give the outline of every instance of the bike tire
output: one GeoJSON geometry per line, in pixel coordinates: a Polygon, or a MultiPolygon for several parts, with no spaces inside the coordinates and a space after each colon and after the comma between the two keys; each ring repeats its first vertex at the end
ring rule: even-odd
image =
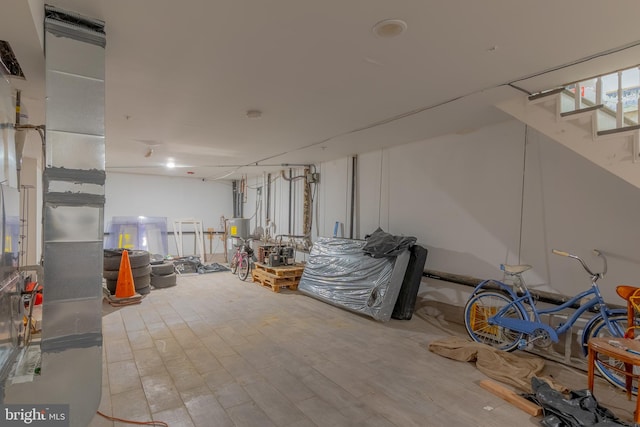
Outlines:
{"type": "MultiPolygon", "coordinates": [[[[519,345],[525,334],[520,332],[496,325],[489,325],[487,319],[507,305],[513,302],[512,298],[499,292],[489,291],[483,291],[474,295],[467,301],[464,311],[464,319],[466,330],[472,340],[479,343],[486,344],[498,349],[509,352],[515,350],[519,345]]],[[[505,317],[513,317],[522,320],[528,319],[518,306],[514,305],[505,313],[505,317]]]]}
{"type": "MultiPolygon", "coordinates": [[[[582,345],[586,347],[590,338],[599,337],[605,338],[610,337],[616,337],[621,338],[628,327],[627,316],[626,314],[609,315],[609,320],[615,329],[613,332],[608,328],[604,318],[600,317],[586,333],[582,338],[582,345]]],[[[626,376],[617,372],[598,361],[594,364],[598,370],[605,379],[615,386],[626,391],[626,376]]],[[[625,367],[623,363],[615,359],[610,358],[606,362],[624,371],[625,367]]],[[[640,367],[634,366],[634,374],[640,374],[640,367]]],[[[637,395],[639,389],[634,385],[632,389],[633,394],[637,395]]]]}
{"type": "Polygon", "coordinates": [[[247,278],[251,269],[249,260],[247,256],[243,256],[240,261],[239,263],[238,270],[238,276],[241,280],[245,281],[247,278]]]}
{"type": "Polygon", "coordinates": [[[234,255],[229,266],[232,274],[236,274],[238,269],[238,257],[234,255]]]}

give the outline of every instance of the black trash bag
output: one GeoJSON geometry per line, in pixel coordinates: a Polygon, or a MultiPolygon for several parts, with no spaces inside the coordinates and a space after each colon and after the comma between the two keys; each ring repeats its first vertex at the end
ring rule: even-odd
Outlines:
{"type": "Polygon", "coordinates": [[[397,256],[404,251],[407,250],[416,243],[417,239],[416,237],[408,236],[395,236],[385,232],[380,227],[370,235],[365,236],[366,243],[363,249],[363,251],[374,258],[391,257],[397,256]]]}
{"type": "Polygon", "coordinates": [[[614,414],[608,409],[599,405],[592,393],[588,390],[571,391],[568,398],[557,390],[552,389],[548,383],[540,379],[533,377],[532,382],[533,394],[525,395],[525,398],[534,402],[543,408],[543,419],[539,422],[545,427],[584,427],[594,426],[599,427],[622,426],[633,426],[616,418],[614,414]]]}

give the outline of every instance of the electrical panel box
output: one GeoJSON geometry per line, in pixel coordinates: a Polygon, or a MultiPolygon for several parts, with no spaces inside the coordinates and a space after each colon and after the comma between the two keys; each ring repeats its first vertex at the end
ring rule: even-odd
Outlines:
{"type": "Polygon", "coordinates": [[[320,174],[315,172],[313,173],[307,173],[306,175],[306,179],[307,183],[311,184],[312,183],[318,183],[320,178],[320,174]]]}
{"type": "Polygon", "coordinates": [[[249,218],[233,218],[229,220],[229,235],[232,237],[247,239],[249,236],[250,230],[249,218]]]}

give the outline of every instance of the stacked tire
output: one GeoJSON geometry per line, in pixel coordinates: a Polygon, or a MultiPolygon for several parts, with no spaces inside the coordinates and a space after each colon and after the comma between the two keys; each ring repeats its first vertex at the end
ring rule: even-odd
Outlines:
{"type": "Polygon", "coordinates": [[[156,289],[167,288],[171,287],[176,286],[177,282],[176,274],[174,270],[174,266],[173,262],[163,262],[151,264],[151,277],[150,281],[151,285],[156,289]]]}
{"type": "Polygon", "coordinates": [[[103,276],[106,280],[107,288],[112,295],[115,294],[122,255],[123,251],[127,250],[133,275],[135,291],[142,296],[150,293],[151,277],[150,255],[147,251],[122,249],[104,249],[103,270],[103,276]]]}

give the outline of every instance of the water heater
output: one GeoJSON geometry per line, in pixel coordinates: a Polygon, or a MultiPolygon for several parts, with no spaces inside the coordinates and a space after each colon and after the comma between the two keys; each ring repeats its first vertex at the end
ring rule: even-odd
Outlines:
{"type": "Polygon", "coordinates": [[[229,233],[230,237],[246,239],[249,237],[250,231],[249,233],[250,226],[248,218],[233,218],[229,220],[229,233]]]}

